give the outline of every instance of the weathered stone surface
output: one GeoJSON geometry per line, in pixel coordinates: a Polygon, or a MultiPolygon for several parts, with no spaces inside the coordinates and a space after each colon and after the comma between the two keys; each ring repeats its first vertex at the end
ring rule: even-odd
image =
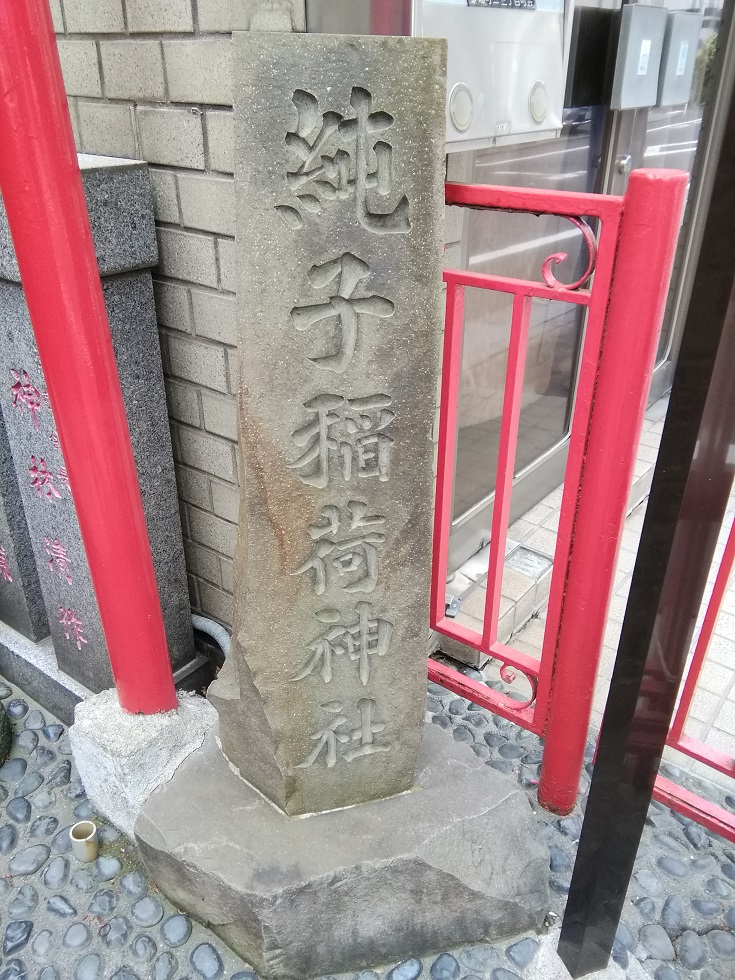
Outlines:
{"type": "Polygon", "coordinates": [[[147,867],[173,903],[205,921],[264,976],[300,979],[403,958],[408,948],[414,954],[512,934],[541,922],[548,904],[548,850],[537,838],[531,810],[520,789],[476,760],[472,753],[432,726],[427,726],[416,778],[417,791],[303,819],[288,819],[232,772],[212,735],[145,804],[136,824],[136,837],[147,867]],[[406,925],[406,908],[412,909],[410,931],[406,925]]]}
{"type": "MultiPolygon", "coordinates": [[[[145,716],[128,714],[121,708],[115,689],[109,689],[77,705],[75,723],[69,733],[76,766],[87,794],[96,809],[132,838],[135,819],[144,801],[157,786],[169,779],[184,759],[203,743],[206,732],[217,722],[215,712],[204,698],[180,693],[177,710],[145,716]]],[[[123,889],[133,897],[141,898],[145,891],[145,882],[138,882],[134,872],[123,878],[123,889]]],[[[98,877],[100,881],[99,862],[112,860],[108,857],[98,859],[98,877]]]]}
{"type": "MultiPolygon", "coordinates": [[[[149,206],[148,177],[144,163],[124,166],[96,167],[87,174],[88,201],[101,270],[120,274],[103,281],[103,291],[136,464],[168,642],[175,670],[193,660],[193,639],[176,488],[151,277],[149,271],[125,273],[157,261],[152,212],[144,218],[145,206],[149,206]],[[125,193],[132,195],[126,212],[125,193]]],[[[59,668],[94,692],[113,686],[108,655],[73,500],[22,287],[0,278],[0,375],[9,380],[0,401],[30,536],[31,553],[35,560],[59,668]]],[[[0,254],[5,249],[0,228],[0,254]]]]}
{"type": "Polygon", "coordinates": [[[444,42],[430,39],[343,37],[256,33],[235,35],[235,64],[240,333],[246,359],[240,403],[240,438],[244,474],[233,650],[209,695],[220,715],[223,750],[244,777],[289,814],[314,812],[390,795],[411,788],[424,718],[426,640],[434,484],[432,432],[439,361],[444,145],[444,42]]]}
{"type": "Polygon", "coordinates": [[[0,619],[29,639],[37,641],[49,634],[49,626],[20,493],[4,422],[0,413],[0,619]]]}

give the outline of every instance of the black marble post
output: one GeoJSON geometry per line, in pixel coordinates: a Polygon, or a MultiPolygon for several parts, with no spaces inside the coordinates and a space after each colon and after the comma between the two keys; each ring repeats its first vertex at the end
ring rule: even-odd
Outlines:
{"type": "Polygon", "coordinates": [[[599,741],[597,756],[558,951],[574,979],[604,968],[608,962],[663,751],[734,474],[732,448],[735,441],[735,393],[732,366],[735,362],[735,102],[731,100],[667,415],[599,741]]]}

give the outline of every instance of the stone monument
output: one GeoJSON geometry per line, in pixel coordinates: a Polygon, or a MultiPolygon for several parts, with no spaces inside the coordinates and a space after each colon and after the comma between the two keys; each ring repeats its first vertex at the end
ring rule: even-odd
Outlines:
{"type": "Polygon", "coordinates": [[[134,828],[144,859],[164,893],[210,925],[265,977],[312,977],[538,925],[546,912],[548,852],[534,837],[534,820],[523,793],[434,726],[424,724],[433,495],[433,440],[442,319],[441,278],[444,159],[445,44],[437,40],[237,32],[234,36],[241,354],[240,443],[243,470],[233,649],[209,696],[220,716],[219,739],[213,734],[145,804],[134,828]]]}
{"type": "MultiPolygon", "coordinates": [[[[79,159],[105,301],[135,459],[173,669],[182,668],[194,659],[190,608],[150,268],[158,262],[148,173],[145,163],[82,155],[79,159]]],[[[113,685],[110,663],[71,492],[4,210],[0,207],[0,402],[57,660],[60,669],[95,693],[113,685]]],[[[127,560],[122,540],[119,553],[108,556],[114,562],[127,560]]],[[[93,471],[84,478],[94,480],[93,471]]]]}
{"type": "Polygon", "coordinates": [[[0,620],[30,640],[37,641],[49,636],[49,625],[15,471],[3,419],[0,413],[0,620]]]}

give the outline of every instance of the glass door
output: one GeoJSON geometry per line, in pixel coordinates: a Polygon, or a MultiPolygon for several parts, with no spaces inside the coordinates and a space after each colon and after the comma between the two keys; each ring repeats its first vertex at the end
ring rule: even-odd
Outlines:
{"type": "MultiPolygon", "coordinates": [[[[704,12],[691,95],[688,105],[612,112],[601,106],[566,110],[561,137],[545,141],[477,151],[465,156],[462,167],[466,182],[623,194],[630,170],[640,167],[673,167],[694,173],[667,312],[661,334],[651,395],[655,400],[669,389],[686,295],[686,273],[696,235],[696,195],[703,176],[697,169],[696,151],[710,136],[702,130],[704,100],[717,79],[712,77],[712,56],[723,0],[704,8],[704,12]]],[[[459,406],[452,535],[449,542],[451,571],[489,542],[510,315],[507,299],[487,291],[467,289],[465,301],[465,332],[459,406]]],[[[583,313],[563,303],[534,303],[514,479],[511,520],[518,519],[563,481],[577,377],[578,357],[584,326],[583,313]]],[[[569,257],[555,272],[565,282],[578,278],[587,259],[581,233],[559,218],[464,212],[461,266],[469,270],[538,280],[543,260],[552,253],[565,251],[569,257]]]]}
{"type": "MultiPolygon", "coordinates": [[[[510,307],[509,297],[479,289],[465,290],[464,344],[460,391],[452,536],[450,540],[450,567],[454,569],[489,541],[509,335],[510,307]]],[[[516,457],[511,520],[520,516],[563,481],[576,382],[578,357],[584,322],[579,307],[559,302],[535,301],[533,306],[516,457]]],[[[462,265],[471,271],[540,281],[542,263],[552,253],[565,252],[568,258],[555,268],[555,276],[570,283],[580,276],[588,259],[581,233],[563,218],[468,211],[465,216],[462,265]]],[[[468,182],[585,191],[594,187],[599,167],[602,125],[594,110],[567,112],[560,138],[531,144],[476,151],[465,165],[468,182]]]]}

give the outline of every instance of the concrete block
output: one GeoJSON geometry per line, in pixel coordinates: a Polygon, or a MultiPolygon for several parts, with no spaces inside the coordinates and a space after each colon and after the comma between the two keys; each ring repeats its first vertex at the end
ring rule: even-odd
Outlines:
{"type": "Polygon", "coordinates": [[[161,101],[166,98],[166,87],[160,41],[154,40],[137,40],[128,39],[116,41],[100,41],[100,48],[105,92],[106,98],[119,99],[161,101]]]}
{"type": "Polygon", "coordinates": [[[189,540],[185,540],[185,554],[188,571],[217,586],[221,586],[220,564],[219,555],[210,549],[201,546],[189,540]]]}
{"type": "Polygon", "coordinates": [[[156,34],[164,32],[192,32],[194,28],[192,6],[192,0],[126,0],[126,9],[129,33],[133,34],[140,33],[149,33],[156,34]]]}
{"type": "Polygon", "coordinates": [[[232,485],[211,481],[212,507],[213,512],[218,516],[234,524],[238,524],[239,516],[240,495],[239,489],[232,485]]]}
{"type": "Polygon", "coordinates": [[[67,101],[74,142],[75,147],[78,153],[82,151],[82,144],[77,107],[78,97],[69,96],[67,101]]]}
{"type": "Polygon", "coordinates": [[[63,34],[65,29],[61,4],[61,0],[49,0],[54,30],[56,34],[63,34]]]}
{"type": "Polygon", "coordinates": [[[212,510],[212,503],[210,487],[210,480],[209,475],[181,464],[176,465],[176,476],[180,499],[193,504],[202,510],[212,510]]]}
{"type": "Polygon", "coordinates": [[[150,163],[204,170],[205,166],[204,144],[201,113],[186,109],[143,107],[137,107],[136,114],[142,157],[150,163]]]}
{"type": "Polygon", "coordinates": [[[212,586],[201,580],[199,586],[200,606],[205,615],[209,616],[229,627],[233,621],[233,596],[225,592],[220,588],[212,586]]]}
{"type": "Polygon", "coordinates": [[[218,285],[217,266],[215,251],[215,240],[210,236],[164,228],[158,228],[159,255],[160,253],[159,269],[165,275],[173,278],[213,287],[218,285]]]}
{"type": "Polygon", "coordinates": [[[230,33],[232,29],[232,6],[233,0],[198,0],[197,5],[198,9],[199,31],[204,32],[211,32],[230,33]]]}
{"type": "Polygon", "coordinates": [[[207,431],[220,435],[233,441],[237,441],[237,408],[236,401],[232,398],[219,398],[203,392],[202,397],[202,406],[204,417],[204,426],[207,431]]]}
{"type": "Polygon", "coordinates": [[[176,224],[181,222],[179,211],[177,188],[177,175],[169,170],[160,170],[152,168],[149,171],[153,201],[154,214],[157,221],[176,224]]]}
{"type": "Polygon", "coordinates": [[[196,334],[234,347],[237,343],[236,322],[236,299],[232,296],[192,288],[191,293],[193,308],[194,325],[196,334]]]}
{"type": "Polygon", "coordinates": [[[187,227],[231,236],[235,234],[234,180],[228,177],[205,176],[183,173],[179,177],[179,187],[181,206],[182,222],[187,227]]]}
{"type": "Polygon", "coordinates": [[[190,507],[188,511],[191,535],[192,539],[229,558],[234,558],[237,534],[237,527],[206,512],[190,507]]]}
{"type": "Polygon", "coordinates": [[[154,288],[156,311],[159,324],[174,330],[186,333],[192,333],[192,325],[189,298],[189,291],[185,286],[158,280],[154,280],[154,288]]]}
{"type": "Polygon", "coordinates": [[[168,378],[166,385],[168,409],[170,417],[195,427],[199,427],[201,423],[198,392],[195,387],[176,383],[168,378]]]}
{"type": "Polygon", "coordinates": [[[133,107],[126,105],[79,101],[77,105],[81,146],[85,153],[107,155],[120,158],[138,158],[138,154],[134,112],[133,107]]]}
{"type": "Polygon", "coordinates": [[[205,114],[209,151],[209,157],[210,165],[213,170],[228,173],[234,173],[234,143],[233,112],[218,110],[208,110],[205,114]]]}
{"type": "Polygon", "coordinates": [[[295,820],[280,813],[230,769],[210,731],[202,748],[191,754],[172,777],[145,801],[134,833],[149,873],[173,903],[203,920],[263,977],[288,980],[333,974],[475,942],[500,939],[540,925],[548,908],[548,849],[539,838],[529,802],[515,783],[484,765],[467,749],[430,724],[424,733],[413,792],[295,820]]]}
{"type": "Polygon", "coordinates": [[[220,559],[222,585],[224,590],[229,593],[234,593],[234,563],[223,558],[220,559]]]}
{"type": "Polygon", "coordinates": [[[232,31],[293,31],[302,32],[306,30],[305,6],[304,0],[234,0],[232,19],[232,31]]]}
{"type": "Polygon", "coordinates": [[[223,290],[233,293],[237,292],[237,252],[234,238],[230,239],[220,238],[217,245],[219,261],[220,285],[223,290]]]}
{"type": "Polygon", "coordinates": [[[198,587],[200,581],[193,576],[189,574],[188,579],[189,593],[192,610],[201,613],[201,607],[199,602],[198,587]]]}
{"type": "Polygon", "coordinates": [[[193,382],[208,388],[227,392],[227,383],[224,349],[219,345],[203,341],[192,341],[182,338],[171,336],[168,344],[171,373],[174,377],[193,382]]]}
{"type": "MultiPolygon", "coordinates": [[[[105,276],[155,266],[158,257],[148,175],[146,163],[80,154],[78,158],[100,275],[105,276]]],[[[4,207],[0,201],[0,278],[13,282],[20,282],[20,276],[7,222],[4,207]]]]}
{"type": "Polygon", "coordinates": [[[133,715],[121,710],[115,689],[101,692],[78,705],[69,735],[76,768],[91,802],[96,809],[131,838],[135,821],[143,805],[152,792],[169,780],[190,754],[202,745],[206,734],[216,720],[216,714],[202,697],[179,694],[178,710],[151,715],[133,715]]]}
{"type": "Polygon", "coordinates": [[[237,348],[227,348],[227,361],[229,380],[230,385],[229,389],[231,394],[237,394],[240,386],[240,358],[237,348]]]}
{"type": "Polygon", "coordinates": [[[58,38],[57,43],[65,86],[66,94],[72,96],[102,97],[102,89],[97,52],[97,46],[94,40],[79,40],[64,38],[58,38]]]}
{"type": "Polygon", "coordinates": [[[96,0],[92,3],[87,0],[64,0],[64,11],[66,23],[66,31],[70,34],[79,33],[90,34],[121,33],[125,32],[125,24],[122,0],[96,0]]]}
{"type": "Polygon", "coordinates": [[[232,444],[214,436],[209,435],[198,430],[179,427],[178,432],[181,455],[181,461],[185,464],[232,482],[235,478],[235,472],[232,451],[232,444]]]}
{"type": "Polygon", "coordinates": [[[172,102],[186,102],[232,106],[232,46],[230,38],[218,38],[200,37],[195,39],[164,41],[163,47],[170,98],[172,102]]]}

